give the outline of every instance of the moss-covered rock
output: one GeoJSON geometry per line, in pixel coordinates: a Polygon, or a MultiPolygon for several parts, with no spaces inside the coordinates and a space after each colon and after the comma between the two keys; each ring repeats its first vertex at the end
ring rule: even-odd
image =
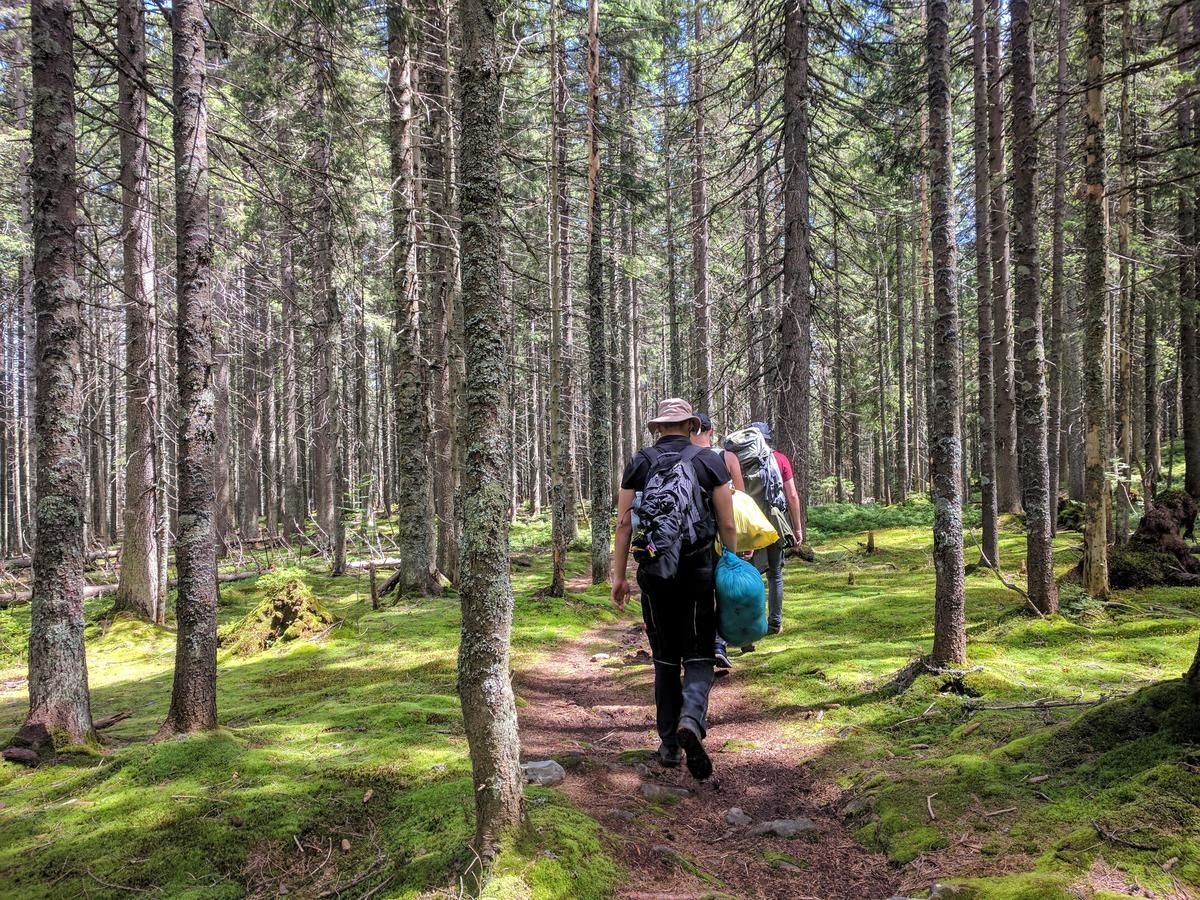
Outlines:
{"type": "Polygon", "coordinates": [[[286,569],[260,578],[258,584],[265,598],[241,621],[222,631],[220,636],[222,646],[236,656],[252,656],[273,646],[317,634],[333,623],[333,617],[318,601],[300,571],[286,569]]]}

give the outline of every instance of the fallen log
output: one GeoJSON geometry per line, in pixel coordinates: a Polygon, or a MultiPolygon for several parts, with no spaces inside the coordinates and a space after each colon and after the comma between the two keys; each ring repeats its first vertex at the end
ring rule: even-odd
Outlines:
{"type": "MultiPolygon", "coordinates": [[[[31,568],[33,560],[28,556],[4,559],[0,565],[0,571],[10,570],[19,570],[31,568]]],[[[88,563],[102,560],[118,558],[120,550],[114,548],[89,552],[87,558],[88,563]]]]}
{"type": "MultiPolygon", "coordinates": [[[[84,598],[101,596],[117,591],[118,583],[104,583],[102,584],[89,584],[84,586],[84,598]]],[[[31,601],[32,591],[17,591],[8,594],[0,595],[0,608],[31,601]]],[[[266,571],[252,570],[220,574],[217,579],[219,583],[227,583],[255,577],[266,571]]],[[[172,580],[167,584],[171,589],[177,586],[176,581],[172,580]]]]}
{"type": "Polygon", "coordinates": [[[348,561],[345,567],[349,570],[356,570],[369,571],[373,565],[376,569],[385,568],[393,568],[401,565],[403,561],[399,558],[383,558],[377,559],[348,561]]]}

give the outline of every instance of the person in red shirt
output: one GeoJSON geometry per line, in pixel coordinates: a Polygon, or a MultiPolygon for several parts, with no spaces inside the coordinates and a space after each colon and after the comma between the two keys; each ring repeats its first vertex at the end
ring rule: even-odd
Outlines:
{"type": "MultiPolygon", "coordinates": [[[[768,547],[754,552],[753,561],[756,567],[767,576],[768,594],[768,629],[771,634],[781,633],[783,614],[783,562],[786,549],[783,538],[768,547]]],[[[784,493],[788,503],[787,515],[795,536],[794,543],[803,543],[803,531],[798,492],[794,483],[794,470],[790,459],[782,452],[771,449],[782,478],[784,493]]],[[[732,457],[732,463],[729,467],[734,486],[739,490],[746,491],[741,468],[735,454],[725,453],[727,463],[732,457]]],[[[759,431],[769,446],[771,442],[771,429],[765,422],[754,422],[749,426],[759,431]]],[[[752,645],[742,651],[753,649],[752,645]]]]}

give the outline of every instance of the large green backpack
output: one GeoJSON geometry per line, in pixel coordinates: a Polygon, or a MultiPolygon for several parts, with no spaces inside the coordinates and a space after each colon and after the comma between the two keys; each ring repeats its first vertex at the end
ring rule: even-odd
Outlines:
{"type": "Polygon", "coordinates": [[[724,449],[734,454],[737,458],[741,467],[746,492],[753,497],[783,539],[796,537],[787,514],[788,502],[783,489],[783,479],[773,452],[760,431],[755,428],[746,428],[728,434],[723,443],[724,449]]]}

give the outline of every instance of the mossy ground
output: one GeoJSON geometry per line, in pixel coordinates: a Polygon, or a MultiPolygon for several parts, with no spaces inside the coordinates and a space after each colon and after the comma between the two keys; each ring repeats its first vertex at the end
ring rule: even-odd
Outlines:
{"type": "MultiPolygon", "coordinates": [[[[755,654],[735,657],[736,672],[790,730],[813,747],[817,770],[858,795],[873,795],[854,820],[857,837],[902,866],[925,852],[965,843],[979,847],[976,866],[1016,871],[1010,876],[967,881],[980,897],[1064,897],[1087,882],[1089,867],[1099,858],[1124,873],[1130,885],[1166,891],[1181,883],[1200,890],[1200,712],[1178,679],[1195,652],[1200,592],[1164,588],[1118,594],[1111,605],[1096,604],[1064,588],[1065,615],[1039,620],[1023,611],[1021,599],[986,570],[967,577],[969,665],[983,667],[960,678],[925,675],[900,696],[885,690],[891,675],[932,646],[931,536],[926,528],[880,528],[873,522],[878,553],[864,554],[865,533],[826,538],[813,565],[791,563],[786,572],[785,633],[761,642],[755,654]],[[999,705],[1049,700],[1094,700],[1103,697],[1122,698],[1097,707],[972,711],[969,704],[999,705]]],[[[1002,563],[1010,578],[1021,569],[1025,537],[1012,524],[1001,535],[1002,563]]],[[[1067,532],[1056,540],[1055,566],[1064,574],[1078,559],[1079,535],[1067,532]]],[[[978,556],[968,536],[967,561],[978,556]]]]}
{"type": "MultiPolygon", "coordinates": [[[[321,604],[342,623],[317,640],[296,640],[244,658],[222,650],[218,683],[221,731],[157,744],[147,742],[167,712],[175,641],[173,632],[120,617],[108,621],[104,599],[88,603],[87,645],[93,712],[97,718],[126,709],[134,715],[104,733],[104,756],[60,758],[59,764],[31,770],[0,762],[0,894],[7,898],[126,897],[143,890],[160,897],[235,897],[312,896],[368,874],[341,896],[359,896],[382,886],[373,897],[398,899],[449,886],[470,861],[466,844],[473,830],[473,791],[454,678],[460,611],[455,597],[402,601],[372,612],[366,577],[330,579],[309,562],[302,578],[321,604]]],[[[599,827],[548,792],[530,790],[529,825],[510,841],[499,861],[495,897],[600,898],[608,894],[617,874],[599,827]]],[[[525,666],[612,614],[605,592],[595,590],[551,602],[534,596],[548,581],[548,557],[535,554],[533,568],[516,570],[515,665],[525,666]]],[[[262,599],[261,586],[250,580],[224,585],[219,612],[222,626],[241,621],[262,599]]],[[[0,660],[0,683],[20,679],[29,607],[0,612],[0,633],[18,632],[13,658],[0,660]]],[[[11,734],[26,711],[24,688],[0,691],[0,735],[11,734]]]]}
{"type": "MultiPolygon", "coordinates": [[[[932,645],[932,568],[922,502],[902,507],[813,511],[821,536],[816,564],[790,563],[786,578],[785,632],[735,660],[735,676],[785,728],[811,747],[813,768],[858,796],[872,796],[852,819],[857,837],[901,866],[942,847],[963,855],[963,883],[984,899],[1113,896],[1111,882],[1089,886],[1097,865],[1144,889],[1200,892],[1200,715],[1176,679],[1194,654],[1200,596],[1180,588],[1121,593],[1105,606],[1065,590],[1064,615],[1041,621],[1023,612],[1020,598],[985,570],[968,577],[969,664],[983,667],[961,678],[924,676],[900,696],[883,690],[890,676],[932,645]],[[967,702],[996,704],[1119,697],[1102,706],[971,712],[967,702]],[[874,529],[878,553],[865,555],[866,528],[874,529]]],[[[446,888],[469,861],[465,845],[473,827],[470,773],[453,680],[459,613],[455,597],[398,603],[371,612],[366,578],[329,579],[310,563],[304,581],[341,625],[316,640],[300,640],[241,659],[222,653],[219,684],[222,731],[158,745],[146,743],[167,710],[174,634],[121,618],[104,620],[105,600],[89,602],[89,666],[96,717],[127,709],[135,714],[106,733],[104,756],[73,756],[34,772],[0,763],[0,873],[6,897],[129,896],[131,887],[173,897],[298,896],[343,886],[366,873],[344,896],[407,897],[446,888]],[[310,874],[329,855],[320,879],[310,874]]],[[[607,851],[610,837],[553,791],[529,790],[529,824],[506,845],[487,895],[497,899],[607,897],[622,877],[607,851]]],[[[513,547],[530,558],[513,572],[518,601],[513,635],[516,664],[523,667],[612,614],[603,588],[555,601],[537,594],[548,580],[545,517],[520,518],[513,547]]],[[[0,685],[22,677],[28,607],[0,612],[0,685]]],[[[238,622],[263,599],[259,586],[248,580],[223,587],[221,623],[238,622]]],[[[23,688],[0,689],[0,736],[15,728],[25,711],[23,688]]],[[[1011,525],[1000,538],[1005,572],[1020,571],[1024,537],[1011,525]]],[[[1065,573],[1077,560],[1079,535],[1066,532],[1057,539],[1056,564],[1065,573]]],[[[754,752],[723,729],[715,737],[741,752],[754,752]]],[[[586,559],[576,556],[571,574],[583,574],[586,559]]],[[[967,560],[978,556],[968,537],[967,560]]]]}

